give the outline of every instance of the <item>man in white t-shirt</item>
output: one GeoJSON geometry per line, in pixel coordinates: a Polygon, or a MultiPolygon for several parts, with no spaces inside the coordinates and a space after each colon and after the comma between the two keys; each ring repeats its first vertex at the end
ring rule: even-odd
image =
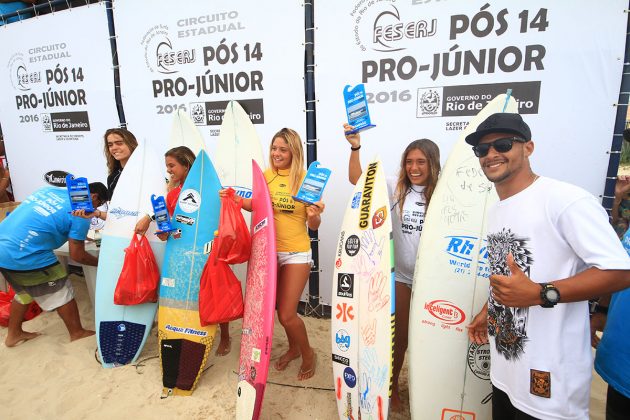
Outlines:
{"type": "Polygon", "coordinates": [[[488,211],[488,250],[491,269],[489,298],[487,304],[468,327],[470,339],[478,344],[490,341],[491,353],[491,379],[493,386],[493,418],[497,420],[538,418],[547,419],[588,419],[592,360],[587,299],[630,287],[630,259],[623,249],[609,223],[606,212],[592,195],[578,187],[534,174],[530,166],[529,158],[534,150],[530,129],[518,114],[498,113],[486,118],[466,140],[471,145],[487,178],[494,183],[500,201],[488,211]]]}

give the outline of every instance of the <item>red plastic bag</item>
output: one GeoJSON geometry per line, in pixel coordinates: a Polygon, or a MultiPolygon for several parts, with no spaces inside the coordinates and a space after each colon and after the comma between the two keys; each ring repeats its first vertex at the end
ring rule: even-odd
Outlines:
{"type": "Polygon", "coordinates": [[[217,249],[216,258],[229,264],[237,264],[245,262],[249,260],[251,249],[251,237],[246,223],[241,212],[242,201],[237,204],[234,200],[235,191],[231,188],[227,188],[227,195],[221,199],[221,206],[218,231],[218,235],[215,239],[213,247],[217,249]]]}
{"type": "MultiPolygon", "coordinates": [[[[7,292],[0,291],[0,326],[7,327],[9,320],[11,303],[15,294],[10,285],[7,292]]],[[[29,304],[29,306],[24,316],[24,321],[30,320],[36,317],[43,312],[38,304],[34,301],[29,304]]]]}
{"type": "Polygon", "coordinates": [[[217,248],[213,247],[204,267],[201,277],[199,296],[199,308],[200,322],[202,326],[211,325],[219,323],[228,322],[243,317],[243,301],[241,283],[236,277],[227,263],[217,259],[216,256],[217,248]]]}
{"type": "Polygon", "coordinates": [[[157,302],[158,296],[158,288],[160,276],[158,266],[149,243],[146,237],[134,234],[129,246],[125,251],[125,257],[122,269],[117,283],[114,295],[114,303],[118,305],[133,305],[151,302],[157,302]]]}

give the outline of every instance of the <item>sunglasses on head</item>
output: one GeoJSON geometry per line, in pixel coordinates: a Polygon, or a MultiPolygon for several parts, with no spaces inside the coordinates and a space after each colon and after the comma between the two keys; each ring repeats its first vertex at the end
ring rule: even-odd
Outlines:
{"type": "Polygon", "coordinates": [[[493,147],[497,152],[501,153],[505,153],[511,150],[514,142],[520,142],[525,144],[526,140],[516,137],[509,137],[507,138],[501,138],[496,140],[492,142],[479,144],[472,147],[474,154],[478,157],[485,157],[489,153],[490,147],[493,147]]]}

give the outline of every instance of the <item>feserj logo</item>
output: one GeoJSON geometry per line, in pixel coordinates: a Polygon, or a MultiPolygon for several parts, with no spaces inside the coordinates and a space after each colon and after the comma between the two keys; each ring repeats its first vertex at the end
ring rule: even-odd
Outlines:
{"type": "Polygon", "coordinates": [[[424,308],[434,317],[446,324],[455,325],[461,324],[466,318],[464,311],[451,302],[444,300],[435,300],[430,302],[425,303],[424,308]]]}
{"type": "Polygon", "coordinates": [[[65,171],[61,170],[51,170],[43,175],[44,181],[53,186],[62,187],[66,187],[66,177],[69,173],[65,171]]]}

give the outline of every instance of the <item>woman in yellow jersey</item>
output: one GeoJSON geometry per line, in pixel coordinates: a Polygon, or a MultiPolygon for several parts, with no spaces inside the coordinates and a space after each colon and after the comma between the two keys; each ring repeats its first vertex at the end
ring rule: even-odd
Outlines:
{"type": "MultiPolygon", "coordinates": [[[[293,129],[283,128],[273,136],[269,157],[270,168],[264,173],[270,192],[274,215],[278,261],[278,271],[276,301],[276,306],[279,320],[286,332],[290,348],[273,364],[276,370],[285,370],[291,361],[300,357],[302,361],[297,380],[307,380],[315,374],[316,362],[316,354],[310,345],[304,322],[296,313],[300,297],[309,277],[312,262],[310,242],[307,229],[317,230],[321,222],[320,216],[325,206],[321,201],[309,206],[293,200],[292,196],[296,195],[306,174],[304,167],[304,155],[300,137],[293,129]]],[[[251,212],[251,199],[243,199],[243,208],[251,212]]]]}
{"type": "Polygon", "coordinates": [[[302,362],[297,380],[309,379],[314,375],[316,363],[315,352],[310,346],[304,322],[297,314],[297,308],[301,294],[308,280],[312,263],[310,241],[306,227],[317,231],[321,222],[320,214],[324,211],[324,205],[321,201],[309,206],[293,200],[291,196],[296,195],[306,173],[304,166],[304,155],[301,140],[297,132],[288,128],[284,128],[274,135],[270,148],[270,167],[264,174],[268,184],[274,211],[274,218],[276,229],[276,241],[278,257],[277,309],[279,321],[285,329],[290,347],[273,365],[278,370],[284,370],[292,360],[302,357],[302,362]]]}

